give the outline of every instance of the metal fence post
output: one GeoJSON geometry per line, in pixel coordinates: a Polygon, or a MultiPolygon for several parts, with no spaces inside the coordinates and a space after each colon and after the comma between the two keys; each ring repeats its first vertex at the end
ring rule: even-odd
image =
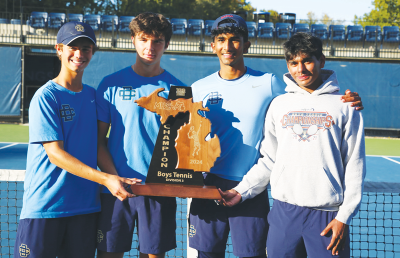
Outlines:
{"type": "Polygon", "coordinates": [[[21,12],[20,15],[20,43],[23,43],[21,44],[25,43],[25,42],[23,34],[23,8],[21,5],[20,12],[21,12]]]}
{"type": "Polygon", "coordinates": [[[25,115],[24,111],[25,107],[24,103],[25,95],[25,88],[24,77],[25,71],[24,73],[25,61],[25,45],[22,45],[21,48],[21,100],[20,109],[21,115],[20,121],[23,125],[25,122],[25,115]]]}
{"type": "Polygon", "coordinates": [[[290,38],[290,30],[288,26],[287,28],[287,40],[291,39],[290,38]]]}
{"type": "Polygon", "coordinates": [[[377,35],[378,31],[376,26],[375,33],[375,46],[374,57],[378,58],[379,57],[379,53],[377,39],[377,35]]]}
{"type": "Polygon", "coordinates": [[[333,27],[331,27],[330,44],[331,45],[330,54],[332,56],[334,56],[335,52],[334,54],[335,50],[334,52],[333,41],[333,27]]]}
{"type": "Polygon", "coordinates": [[[115,41],[114,30],[114,18],[112,18],[112,36],[111,47],[114,48],[116,47],[115,41]]]}

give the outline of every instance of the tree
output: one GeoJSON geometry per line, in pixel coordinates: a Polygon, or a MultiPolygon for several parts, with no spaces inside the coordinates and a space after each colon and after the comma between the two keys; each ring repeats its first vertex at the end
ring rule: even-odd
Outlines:
{"type": "Polygon", "coordinates": [[[315,13],[310,11],[310,12],[307,13],[307,20],[305,20],[305,23],[308,23],[311,27],[311,25],[316,23],[318,22],[318,18],[316,17],[315,13]]]}
{"type": "MultiPolygon", "coordinates": [[[[248,20],[252,20],[253,16],[252,14],[256,9],[244,0],[21,0],[24,14],[29,14],[34,11],[56,12],[67,13],[98,14],[103,14],[123,16],[135,16],[140,13],[149,11],[163,14],[167,17],[171,18],[214,19],[218,18],[222,14],[230,13],[235,10],[248,12],[248,20]]],[[[19,0],[0,0],[0,10],[5,10],[6,15],[1,16],[8,16],[0,18],[18,18],[20,13],[19,0]]]]}
{"type": "Polygon", "coordinates": [[[400,0],[373,0],[374,9],[369,13],[364,14],[364,15],[359,17],[355,16],[355,21],[354,19],[355,24],[359,24],[363,26],[369,25],[390,26],[400,26],[400,0]]]}
{"type": "Polygon", "coordinates": [[[330,17],[325,13],[324,13],[320,21],[324,24],[328,26],[331,25],[335,24],[334,23],[332,18],[330,17]]]}

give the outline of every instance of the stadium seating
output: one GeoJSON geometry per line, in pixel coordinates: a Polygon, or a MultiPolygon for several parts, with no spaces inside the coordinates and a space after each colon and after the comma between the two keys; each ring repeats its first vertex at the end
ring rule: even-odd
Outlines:
{"type": "Polygon", "coordinates": [[[204,21],[200,19],[189,19],[188,22],[188,26],[187,30],[188,34],[188,42],[200,42],[201,38],[202,40],[204,25],[204,21]]]}
{"type": "Polygon", "coordinates": [[[134,16],[122,16],[120,17],[119,18],[119,32],[122,33],[130,33],[129,25],[131,21],[136,17],[134,16]]]}
{"type": "Polygon", "coordinates": [[[389,49],[397,49],[399,46],[400,39],[399,32],[399,27],[395,26],[384,26],[383,29],[383,33],[382,48],[389,49]]]}
{"type": "Polygon", "coordinates": [[[95,32],[100,30],[101,20],[101,19],[100,15],[84,15],[83,20],[83,22],[89,24],[95,32]]]}
{"type": "MultiPolygon", "coordinates": [[[[350,25],[346,27],[342,25],[330,25],[328,29],[325,24],[315,24],[295,23],[296,15],[291,13],[280,13],[280,22],[275,24],[268,21],[270,17],[270,12],[254,12],[254,21],[247,21],[249,36],[252,45],[279,46],[291,36],[298,32],[310,32],[322,39],[324,48],[332,43],[333,50],[332,55],[347,56],[346,51],[354,55],[354,49],[348,51],[343,48],[354,48],[379,49],[366,55],[365,51],[357,57],[365,57],[382,56],[380,53],[399,49],[400,39],[399,26],[386,26],[382,28],[378,26],[370,26],[350,25]]],[[[100,47],[116,47],[115,43],[119,43],[120,48],[132,48],[129,25],[134,16],[98,15],[69,14],[61,13],[32,12],[27,21],[23,20],[21,33],[21,23],[19,19],[12,19],[0,18],[0,35],[11,35],[18,38],[15,42],[22,42],[30,44],[43,44],[38,41],[26,40],[31,38],[36,39],[46,36],[55,36],[59,28],[67,21],[80,21],[90,24],[100,41],[100,47]],[[114,22],[114,35],[112,35],[112,26],[114,22]],[[19,37],[23,34],[27,37],[19,37]]],[[[198,43],[206,43],[201,45],[201,51],[210,51],[211,31],[214,20],[166,18],[171,22],[173,29],[172,43],[169,50],[198,51],[198,43]],[[187,41],[187,44],[180,44],[187,41]]],[[[273,53],[268,51],[263,54],[273,53]]],[[[262,47],[263,51],[268,48],[262,47]]],[[[47,37],[46,40],[53,40],[47,37]]]]}
{"type": "Polygon", "coordinates": [[[83,14],[77,14],[69,13],[67,16],[68,21],[74,21],[83,22],[83,14]]]}
{"type": "Polygon", "coordinates": [[[381,27],[379,26],[365,26],[364,46],[364,48],[375,48],[375,44],[377,44],[377,47],[380,48],[382,37],[381,31],[381,27]]]}
{"type": "Polygon", "coordinates": [[[258,26],[258,30],[257,45],[273,45],[274,35],[275,30],[272,22],[266,22],[264,23],[259,23],[258,26]]]}
{"type": "Polygon", "coordinates": [[[84,15],[83,18],[83,22],[88,24],[91,26],[95,33],[96,38],[100,38],[101,19],[100,15],[84,15]]]}
{"type": "Polygon", "coordinates": [[[212,26],[214,22],[214,20],[205,20],[204,36],[205,50],[205,51],[210,52],[212,51],[210,43],[212,39],[211,30],[212,30],[212,26]]]}
{"type": "MultiPolygon", "coordinates": [[[[14,24],[17,25],[21,24],[21,20],[19,19],[11,19],[10,22],[10,24],[14,24]]],[[[26,24],[29,25],[31,24],[26,24]]]]}
{"type": "Polygon", "coordinates": [[[294,13],[280,13],[279,16],[281,23],[289,23],[293,26],[295,24],[296,18],[296,14],[294,13]]]}
{"type": "Polygon", "coordinates": [[[363,27],[360,25],[351,25],[347,26],[347,38],[346,47],[355,48],[362,48],[363,46],[364,34],[363,27]]]}
{"type": "Polygon", "coordinates": [[[170,21],[172,25],[173,33],[173,37],[172,35],[171,41],[181,41],[186,42],[186,35],[187,25],[187,21],[186,19],[178,18],[172,18],[170,21]]]}
{"type": "Polygon", "coordinates": [[[66,21],[66,15],[63,13],[49,13],[48,20],[48,27],[49,29],[53,29],[58,30],[66,21]]]}
{"type": "Polygon", "coordinates": [[[325,41],[329,38],[328,35],[327,25],[323,24],[312,24],[311,27],[311,33],[316,36],[320,38],[321,40],[325,41]]]}
{"type": "Polygon", "coordinates": [[[275,45],[282,45],[282,43],[288,40],[291,36],[291,29],[292,27],[290,23],[276,23],[275,28],[275,45]]]}
{"type": "Polygon", "coordinates": [[[255,21],[259,23],[265,23],[270,22],[270,13],[268,12],[253,12],[254,18],[255,21]]]}
{"type": "Polygon", "coordinates": [[[205,39],[207,39],[207,37],[211,37],[211,34],[212,26],[215,20],[205,20],[205,27],[204,31],[205,39]]]}
{"type": "Polygon", "coordinates": [[[43,35],[47,34],[47,25],[48,13],[46,12],[32,12],[30,16],[30,20],[29,25],[33,28],[35,29],[35,34],[39,35],[43,35]]]}
{"type": "Polygon", "coordinates": [[[345,44],[345,34],[346,36],[345,26],[343,25],[330,25],[329,28],[329,39],[330,45],[331,43],[333,47],[342,48],[344,48],[345,44]]]}
{"type": "Polygon", "coordinates": [[[40,29],[46,29],[47,21],[48,17],[48,13],[46,12],[32,12],[30,18],[30,24],[33,28],[40,29]]]}
{"type": "Polygon", "coordinates": [[[108,32],[117,31],[118,27],[118,16],[114,15],[102,15],[101,18],[101,27],[103,32],[108,32]]]}
{"type": "Polygon", "coordinates": [[[294,34],[298,32],[310,32],[309,24],[303,23],[295,23],[293,26],[293,28],[292,33],[294,34]]]}
{"type": "Polygon", "coordinates": [[[114,15],[102,15],[101,18],[101,38],[106,39],[116,39],[117,32],[118,28],[118,16],[114,15]],[[114,36],[113,34],[114,32],[114,36]]]}
{"type": "Polygon", "coordinates": [[[257,35],[257,28],[256,23],[251,21],[247,21],[246,24],[247,24],[248,32],[248,39],[251,43],[251,44],[255,45],[255,43],[257,35]]]}

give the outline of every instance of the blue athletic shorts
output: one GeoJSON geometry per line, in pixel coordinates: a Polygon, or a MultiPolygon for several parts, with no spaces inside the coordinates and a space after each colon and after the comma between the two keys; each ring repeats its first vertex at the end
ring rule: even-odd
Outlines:
{"type": "MultiPolygon", "coordinates": [[[[193,199],[191,204],[189,222],[190,226],[189,231],[189,246],[203,252],[216,252],[220,253],[225,251],[228,236],[230,230],[233,247],[234,256],[245,257],[257,256],[265,254],[267,234],[268,228],[267,217],[269,210],[268,192],[264,191],[253,199],[249,199],[233,207],[225,207],[221,205],[217,205],[213,200],[197,199],[193,199]]],[[[231,189],[236,186],[239,182],[221,178],[212,174],[207,174],[204,180],[205,185],[213,185],[224,191],[231,189]]]]}
{"type": "Polygon", "coordinates": [[[96,244],[96,232],[98,213],[89,214],[58,218],[23,219],[19,222],[14,250],[14,258],[26,257],[31,258],[53,258],[57,257],[92,258],[95,256],[96,244]]]}
{"type": "Polygon", "coordinates": [[[99,217],[98,234],[98,242],[97,249],[106,252],[126,252],[131,250],[133,234],[136,221],[139,239],[139,252],[146,254],[159,254],[176,248],[176,236],[175,232],[176,228],[176,198],[166,197],[151,197],[141,196],[130,198],[122,202],[110,194],[102,193],[101,200],[102,210],[99,217]]]}
{"type": "Polygon", "coordinates": [[[346,239],[345,250],[339,252],[339,256],[333,256],[331,250],[326,250],[331,240],[331,236],[320,236],[320,234],[325,228],[336,216],[338,212],[323,211],[289,204],[275,199],[273,205],[268,217],[269,225],[269,230],[267,244],[268,258],[282,257],[305,258],[307,257],[312,258],[337,257],[344,258],[350,257],[350,239],[347,233],[346,239]]]}

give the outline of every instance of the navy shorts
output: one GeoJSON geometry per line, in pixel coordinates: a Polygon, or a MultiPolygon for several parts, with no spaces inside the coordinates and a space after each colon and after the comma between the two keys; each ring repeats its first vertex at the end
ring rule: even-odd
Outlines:
{"type": "MultiPolygon", "coordinates": [[[[246,257],[265,255],[266,243],[268,227],[267,218],[269,210],[268,192],[264,191],[253,199],[249,199],[233,207],[226,207],[221,205],[217,205],[213,200],[199,199],[193,199],[191,204],[189,222],[190,226],[189,231],[189,246],[200,251],[207,252],[224,252],[226,247],[227,240],[230,230],[233,247],[233,252],[235,256],[246,257]]],[[[213,185],[224,191],[231,189],[236,186],[239,182],[221,178],[212,174],[207,174],[204,181],[206,185],[213,185]]]]}
{"type": "Polygon", "coordinates": [[[92,258],[95,256],[96,244],[96,232],[98,213],[89,214],[58,218],[52,218],[24,219],[20,220],[18,227],[16,240],[14,248],[14,258],[26,257],[31,258],[48,258],[63,257],[67,258],[71,257],[78,258],[92,258]]]}
{"type": "Polygon", "coordinates": [[[122,202],[110,194],[103,193],[101,196],[102,211],[99,216],[98,235],[98,242],[97,249],[106,252],[126,252],[131,250],[133,235],[136,221],[138,231],[139,243],[139,252],[146,254],[159,254],[176,248],[176,198],[166,197],[153,197],[141,196],[130,198],[122,202]]]}
{"type": "Polygon", "coordinates": [[[338,256],[332,255],[332,251],[326,249],[331,240],[331,236],[320,236],[320,234],[325,228],[336,216],[337,212],[324,211],[298,206],[275,200],[268,218],[269,224],[269,230],[267,244],[268,258],[284,257],[303,258],[307,257],[312,258],[337,257],[344,258],[350,257],[350,242],[349,233],[346,238],[345,250],[339,252],[338,256]]]}

